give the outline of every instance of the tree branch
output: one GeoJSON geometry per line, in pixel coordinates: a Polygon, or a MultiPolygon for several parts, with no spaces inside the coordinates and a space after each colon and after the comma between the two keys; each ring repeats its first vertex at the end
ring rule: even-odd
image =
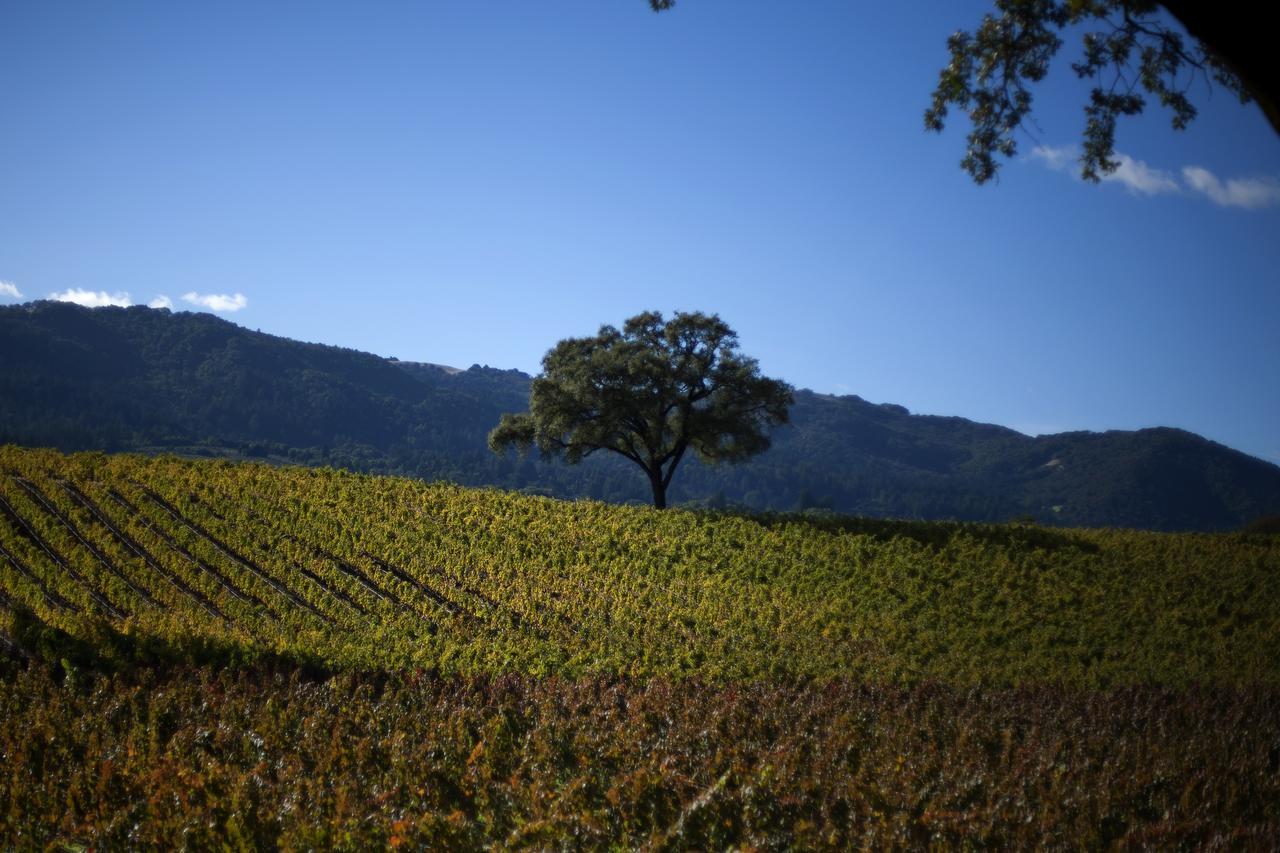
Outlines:
{"type": "Polygon", "coordinates": [[[668,487],[675,471],[683,456],[688,447],[688,443],[685,439],[677,444],[677,449],[670,463],[670,465],[662,479],[662,485],[665,490],[668,487]]]}

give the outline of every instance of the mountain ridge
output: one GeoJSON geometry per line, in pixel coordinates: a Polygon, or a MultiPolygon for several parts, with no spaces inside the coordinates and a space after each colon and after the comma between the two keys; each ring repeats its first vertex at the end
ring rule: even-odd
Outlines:
{"type": "MultiPolygon", "coordinates": [[[[299,341],[247,329],[213,315],[142,307],[89,309],[65,303],[34,302],[0,308],[0,354],[8,368],[0,378],[0,442],[83,450],[163,452],[254,457],[529,491],[620,502],[645,500],[643,477],[622,459],[592,459],[582,466],[490,454],[483,440],[502,412],[526,408],[530,375],[476,364],[465,370],[426,362],[405,362],[348,348],[299,341]]],[[[789,426],[775,432],[773,448],[746,464],[729,467],[686,462],[673,482],[671,500],[709,507],[843,512],[874,516],[995,521],[1024,516],[1048,524],[1199,530],[1231,529],[1280,510],[1280,467],[1185,430],[1169,427],[1027,436],[1011,428],[953,416],[912,414],[903,406],[800,389],[789,426]]]]}

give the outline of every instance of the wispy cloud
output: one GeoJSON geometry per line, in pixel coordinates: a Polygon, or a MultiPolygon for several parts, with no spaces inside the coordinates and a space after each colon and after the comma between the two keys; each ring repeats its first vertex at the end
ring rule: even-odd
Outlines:
{"type": "Polygon", "coordinates": [[[110,306],[127,307],[133,304],[128,292],[117,292],[110,294],[104,291],[93,291],[76,288],[70,288],[65,291],[50,294],[49,298],[56,301],[69,302],[92,308],[110,306]]]}
{"type": "Polygon", "coordinates": [[[1063,146],[1059,147],[1040,145],[1032,149],[1031,157],[1040,161],[1047,167],[1056,171],[1064,171],[1073,166],[1079,158],[1079,150],[1072,146],[1063,146]]]}
{"type": "Polygon", "coordinates": [[[1115,159],[1119,165],[1115,171],[1100,177],[1105,182],[1116,182],[1125,186],[1129,191],[1144,195],[1154,195],[1166,193],[1177,193],[1180,189],[1179,185],[1170,173],[1150,167],[1143,161],[1137,160],[1125,154],[1116,154],[1115,159]]]}
{"type": "Polygon", "coordinates": [[[18,288],[13,283],[5,281],[0,281],[0,295],[16,299],[21,299],[22,295],[18,288]]]}
{"type": "Polygon", "coordinates": [[[163,308],[168,309],[172,308],[172,301],[167,295],[159,295],[149,302],[148,305],[150,308],[157,309],[163,308]]]}
{"type": "Polygon", "coordinates": [[[1182,171],[1185,182],[1193,190],[1203,194],[1220,206],[1230,206],[1248,209],[1259,209],[1280,203],[1280,182],[1270,178],[1241,178],[1229,179],[1224,182],[1207,169],[1197,166],[1186,166],[1182,171]]]}
{"type": "MultiPolygon", "coordinates": [[[[1221,206],[1255,210],[1280,204],[1280,180],[1270,177],[1233,178],[1223,180],[1201,166],[1187,166],[1181,169],[1181,181],[1171,172],[1156,168],[1122,153],[1116,153],[1115,158],[1119,165],[1115,171],[1100,178],[1105,182],[1118,183],[1133,193],[1143,195],[1178,194],[1200,194],[1221,206]]],[[[1056,146],[1040,145],[1031,150],[1029,159],[1037,161],[1049,169],[1078,175],[1076,169],[1081,151],[1075,146],[1056,146]]]]}
{"type": "MultiPolygon", "coordinates": [[[[1115,159],[1119,164],[1114,172],[1102,176],[1102,181],[1119,183],[1134,193],[1148,195],[1179,192],[1180,186],[1170,173],[1152,167],[1143,161],[1137,160],[1125,154],[1116,154],[1115,159]]],[[[1039,145],[1032,149],[1031,158],[1039,161],[1048,168],[1059,171],[1075,173],[1082,152],[1076,147],[1039,145]]]]}
{"type": "Polygon", "coordinates": [[[186,302],[220,312],[233,312],[241,310],[247,306],[247,298],[239,292],[233,295],[219,294],[206,294],[202,295],[195,292],[188,292],[181,297],[186,302]]]}

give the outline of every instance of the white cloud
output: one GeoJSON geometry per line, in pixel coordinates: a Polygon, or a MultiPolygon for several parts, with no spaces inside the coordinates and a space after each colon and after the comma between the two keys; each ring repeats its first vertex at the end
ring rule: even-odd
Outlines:
{"type": "Polygon", "coordinates": [[[1191,189],[1203,194],[1220,206],[1232,206],[1250,209],[1258,209],[1280,203],[1280,182],[1270,178],[1255,178],[1229,179],[1224,183],[1210,171],[1198,166],[1186,166],[1182,171],[1184,180],[1191,189]]]}
{"type": "Polygon", "coordinates": [[[1032,149],[1030,157],[1040,160],[1049,168],[1056,171],[1064,171],[1078,160],[1079,150],[1072,146],[1063,146],[1059,147],[1040,145],[1032,149]]]}
{"type": "Polygon", "coordinates": [[[207,308],[214,311],[231,312],[239,311],[247,306],[247,299],[241,292],[233,295],[219,294],[207,294],[203,295],[193,292],[183,294],[182,299],[186,302],[207,308]]]}
{"type": "Polygon", "coordinates": [[[50,294],[49,298],[56,301],[69,302],[92,308],[108,306],[128,307],[133,304],[128,292],[118,292],[109,294],[104,291],[92,291],[76,288],[70,288],[64,292],[50,294]]]}
{"type": "Polygon", "coordinates": [[[168,309],[172,308],[172,301],[167,295],[159,295],[148,303],[148,307],[155,309],[163,308],[168,309]]]}
{"type": "Polygon", "coordinates": [[[0,281],[0,295],[16,299],[22,299],[22,294],[13,283],[5,281],[0,281]]]}
{"type": "MultiPolygon", "coordinates": [[[[1186,166],[1181,169],[1181,182],[1170,172],[1152,167],[1125,154],[1116,153],[1113,158],[1120,164],[1113,173],[1101,176],[1102,181],[1122,184],[1132,193],[1146,195],[1198,193],[1219,205],[1253,210],[1280,205],[1280,180],[1273,177],[1234,178],[1223,181],[1207,169],[1199,166],[1186,166]]],[[[1038,161],[1051,170],[1078,174],[1076,167],[1081,151],[1072,145],[1060,146],[1039,145],[1032,149],[1028,159],[1038,161]]]]}
{"type": "Polygon", "coordinates": [[[1101,175],[1101,179],[1106,182],[1119,182],[1132,192],[1147,195],[1179,192],[1180,186],[1168,172],[1150,167],[1144,161],[1136,160],[1126,154],[1116,154],[1115,159],[1119,165],[1113,173],[1101,175]]]}
{"type": "MultiPolygon", "coordinates": [[[[1114,158],[1118,164],[1116,171],[1101,176],[1102,181],[1120,183],[1133,192],[1148,195],[1178,192],[1180,188],[1174,177],[1165,171],[1153,168],[1144,162],[1123,154],[1116,154],[1114,158]]],[[[1041,162],[1047,167],[1055,171],[1070,172],[1078,177],[1078,166],[1081,154],[1076,146],[1054,146],[1040,145],[1032,149],[1030,157],[1041,162]]]]}

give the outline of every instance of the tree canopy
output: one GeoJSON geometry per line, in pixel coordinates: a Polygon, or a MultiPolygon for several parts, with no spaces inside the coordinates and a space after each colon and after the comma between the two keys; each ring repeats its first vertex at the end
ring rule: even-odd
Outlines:
{"type": "Polygon", "coordinates": [[[1084,28],[1082,57],[1071,65],[1078,77],[1095,81],[1085,110],[1081,176],[1094,182],[1119,167],[1114,151],[1117,119],[1141,113],[1150,97],[1171,111],[1173,129],[1184,129],[1198,113],[1187,94],[1196,83],[1217,83],[1246,103],[1253,94],[1232,63],[1197,39],[1186,40],[1152,0],[995,0],[996,14],[987,14],[974,32],[958,31],[947,40],[952,60],[942,71],[924,120],[927,129],[941,131],[952,105],[968,113],[971,123],[963,167],[979,185],[993,178],[998,170],[996,156],[1012,157],[1016,151],[1015,132],[1024,125],[1033,105],[1030,85],[1046,77],[1051,62],[1063,44],[1060,31],[1078,25],[1084,28]]]}
{"type": "Polygon", "coordinates": [[[640,466],[649,478],[655,507],[666,507],[666,493],[677,467],[690,449],[707,462],[739,462],[770,447],[769,427],[787,422],[794,391],[787,383],[761,376],[756,360],[739,354],[736,333],[716,315],[677,312],[668,323],[660,312],[646,312],[628,319],[621,330],[605,324],[595,336],[562,340],[543,357],[543,372],[532,381],[529,412],[504,415],[487,440],[497,454],[514,445],[525,453],[535,446],[546,456],[562,455],[572,465],[601,450],[617,454],[640,466]]]}
{"type": "MultiPolygon", "coordinates": [[[[949,37],[950,63],[942,70],[924,119],[927,130],[942,131],[952,107],[965,112],[972,121],[962,166],[979,185],[993,179],[999,170],[998,157],[1013,157],[1017,149],[1016,133],[1030,117],[1033,101],[1031,85],[1043,79],[1064,42],[1060,33],[1073,26],[1082,28],[1082,55],[1071,67],[1078,77],[1095,81],[1085,108],[1081,176],[1096,182],[1119,166],[1114,150],[1117,119],[1141,113],[1151,97],[1170,110],[1173,129],[1184,129],[1198,112],[1189,95],[1194,85],[1216,83],[1244,102],[1256,101],[1275,130],[1280,134],[1280,107],[1272,35],[1256,9],[1241,0],[1161,0],[994,0],[995,12],[987,14],[972,32],[960,31],[949,37]],[[1187,29],[1188,40],[1161,9],[1187,29]]],[[[654,12],[672,8],[675,0],[649,0],[654,12]]]]}

